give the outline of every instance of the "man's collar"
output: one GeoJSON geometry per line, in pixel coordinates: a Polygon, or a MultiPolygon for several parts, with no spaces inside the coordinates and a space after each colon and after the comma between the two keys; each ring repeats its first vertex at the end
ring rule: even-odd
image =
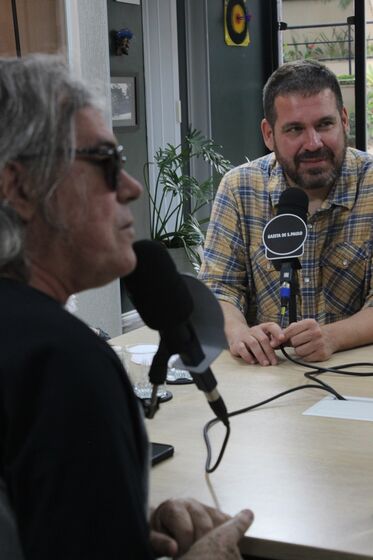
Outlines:
{"type": "Polygon", "coordinates": [[[289,187],[286,181],[282,167],[276,159],[274,152],[272,155],[272,159],[270,163],[270,174],[268,186],[272,207],[276,208],[279,202],[280,197],[283,191],[289,187]]]}
{"type": "Polygon", "coordinates": [[[324,204],[328,204],[325,208],[329,207],[333,205],[337,206],[341,206],[351,210],[354,206],[357,194],[358,172],[358,167],[356,155],[352,149],[347,148],[346,154],[340,176],[324,202],[324,204]]]}

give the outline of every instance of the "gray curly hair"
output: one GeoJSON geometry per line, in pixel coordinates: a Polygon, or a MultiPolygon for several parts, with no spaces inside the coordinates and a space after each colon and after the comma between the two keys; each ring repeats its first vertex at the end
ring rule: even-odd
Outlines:
{"type": "MultiPolygon", "coordinates": [[[[21,161],[26,173],[24,189],[30,197],[38,203],[46,219],[48,219],[48,204],[59,183],[68,171],[74,157],[75,143],[75,133],[74,118],[77,111],[88,106],[100,108],[97,100],[93,98],[88,88],[81,82],[73,79],[63,59],[57,56],[37,54],[21,58],[0,58],[0,174],[9,162],[21,161]]],[[[22,254],[20,243],[22,243],[22,225],[8,209],[4,209],[5,200],[0,185],[1,235],[6,234],[0,245],[0,267],[22,254]],[[13,222],[13,238],[10,232],[10,222],[13,222]]]]}
{"type": "Polygon", "coordinates": [[[10,206],[2,205],[0,207],[0,276],[7,276],[25,281],[28,279],[28,272],[23,249],[23,227],[15,211],[10,206]]]}

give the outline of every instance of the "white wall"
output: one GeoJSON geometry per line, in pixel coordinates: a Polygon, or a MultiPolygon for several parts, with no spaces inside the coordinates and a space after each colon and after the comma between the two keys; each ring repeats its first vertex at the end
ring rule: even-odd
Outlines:
{"type": "MultiPolygon", "coordinates": [[[[153,161],[154,152],[160,147],[165,147],[168,142],[178,146],[180,139],[179,86],[176,7],[176,0],[142,0],[144,39],[144,56],[146,101],[147,134],[149,161],[153,161]]],[[[154,168],[150,166],[150,180],[154,187],[154,168]]]]}
{"type": "MultiPolygon", "coordinates": [[[[79,76],[93,87],[98,89],[106,101],[105,108],[105,115],[107,122],[111,127],[110,78],[107,12],[107,0],[65,0],[65,8],[67,27],[68,55],[70,65],[79,76]]],[[[119,281],[118,280],[100,289],[90,290],[77,295],[76,300],[77,308],[76,315],[92,326],[101,328],[112,337],[122,334],[121,323],[121,313],[119,281]]]]}

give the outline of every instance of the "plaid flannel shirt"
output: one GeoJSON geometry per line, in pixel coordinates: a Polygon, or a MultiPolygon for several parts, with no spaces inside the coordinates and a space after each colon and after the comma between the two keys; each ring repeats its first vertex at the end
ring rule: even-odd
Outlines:
{"type": "MultiPolygon", "coordinates": [[[[373,229],[373,156],[348,147],[340,177],[318,211],[308,218],[308,236],[305,243],[303,256],[299,258],[302,268],[298,273],[299,291],[297,298],[297,319],[314,318],[321,324],[331,323],[351,316],[364,307],[373,305],[372,264],[373,229]]],[[[223,177],[215,198],[205,244],[204,259],[199,277],[213,292],[219,300],[232,303],[245,314],[250,325],[270,321],[280,324],[280,274],[266,257],[262,240],[262,232],[268,221],[277,214],[276,207],[282,192],[288,187],[283,172],[274,155],[270,154],[235,168],[223,177]]]]}

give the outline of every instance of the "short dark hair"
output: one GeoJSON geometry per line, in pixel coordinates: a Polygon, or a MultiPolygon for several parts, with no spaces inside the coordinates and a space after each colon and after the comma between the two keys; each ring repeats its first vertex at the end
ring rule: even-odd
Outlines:
{"type": "Polygon", "coordinates": [[[277,117],[275,109],[275,100],[278,95],[285,96],[294,93],[298,93],[305,96],[311,96],[316,94],[325,89],[329,89],[334,93],[338,110],[341,114],[343,107],[343,100],[340,86],[336,75],[328,68],[323,64],[315,60],[309,59],[286,63],[273,72],[264,87],[263,96],[263,100],[264,116],[273,129],[277,117]]]}

